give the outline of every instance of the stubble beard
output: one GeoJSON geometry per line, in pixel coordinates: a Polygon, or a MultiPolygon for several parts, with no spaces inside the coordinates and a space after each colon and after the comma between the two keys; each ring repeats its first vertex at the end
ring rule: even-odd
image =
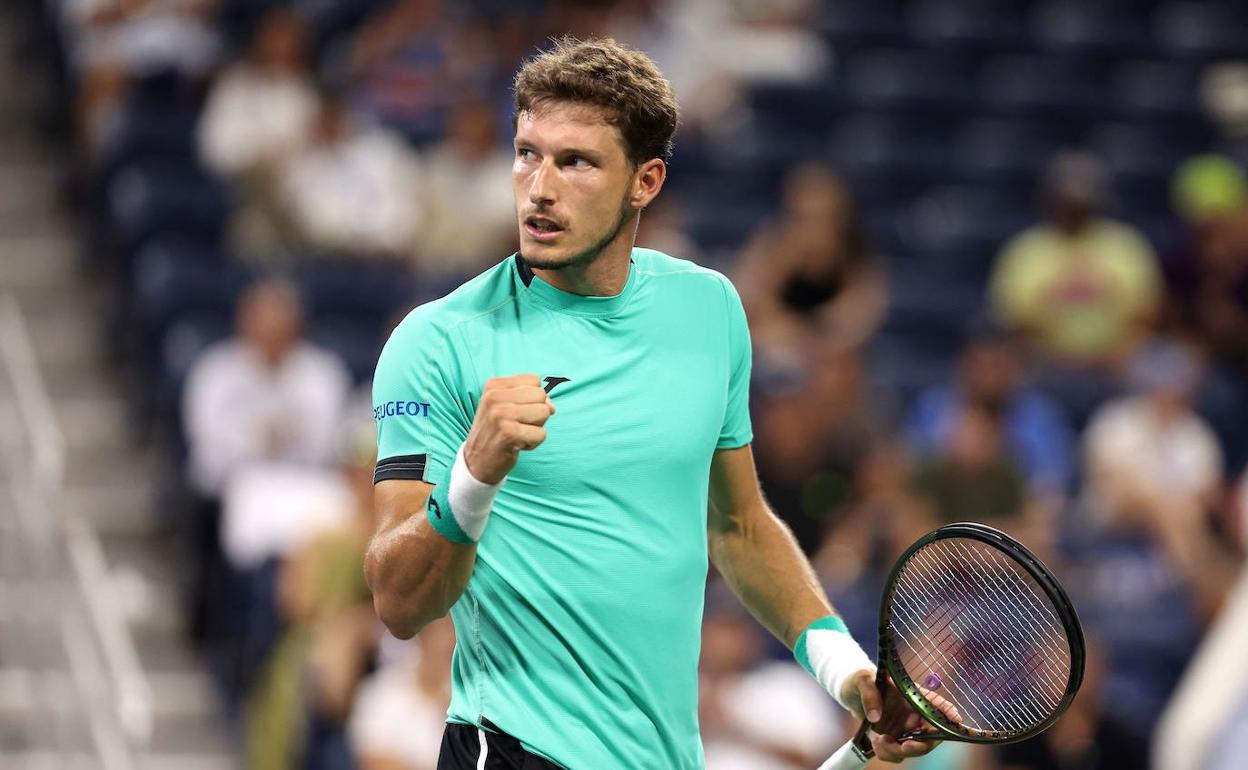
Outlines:
{"type": "Polygon", "coordinates": [[[635,213],[626,199],[623,203],[616,223],[609,233],[586,249],[565,260],[547,260],[526,255],[521,248],[520,256],[523,261],[530,269],[559,270],[574,268],[586,267],[594,263],[608,245],[612,243],[635,213]]]}

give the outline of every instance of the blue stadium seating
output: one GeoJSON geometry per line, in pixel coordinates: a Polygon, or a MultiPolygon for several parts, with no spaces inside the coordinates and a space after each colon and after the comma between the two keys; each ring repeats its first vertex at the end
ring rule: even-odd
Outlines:
{"type": "Polygon", "coordinates": [[[222,234],[229,210],[227,190],[195,165],[161,159],[134,163],[117,172],[108,187],[108,210],[116,247],[126,254],[134,254],[149,240],[160,234],[176,232],[192,235],[206,243],[216,243],[222,234]]]}

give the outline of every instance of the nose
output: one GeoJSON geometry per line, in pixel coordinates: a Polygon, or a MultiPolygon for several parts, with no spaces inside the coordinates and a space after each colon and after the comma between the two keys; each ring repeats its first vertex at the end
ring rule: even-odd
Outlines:
{"type": "Polygon", "coordinates": [[[539,164],[530,181],[529,199],[531,203],[540,206],[546,206],[555,202],[554,185],[554,176],[555,170],[551,160],[545,159],[539,164]]]}

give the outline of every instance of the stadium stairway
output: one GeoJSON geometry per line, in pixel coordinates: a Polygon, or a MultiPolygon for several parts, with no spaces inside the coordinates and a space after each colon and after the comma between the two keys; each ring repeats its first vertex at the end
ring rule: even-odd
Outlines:
{"type": "Polygon", "coordinates": [[[57,205],[64,165],[40,135],[36,107],[47,88],[21,39],[11,4],[0,6],[0,720],[0,769],[231,770],[239,766],[213,690],[178,626],[178,587],[171,546],[156,532],[151,499],[152,458],[132,445],[121,384],[105,363],[100,336],[102,298],[83,276],[71,219],[57,205]]]}

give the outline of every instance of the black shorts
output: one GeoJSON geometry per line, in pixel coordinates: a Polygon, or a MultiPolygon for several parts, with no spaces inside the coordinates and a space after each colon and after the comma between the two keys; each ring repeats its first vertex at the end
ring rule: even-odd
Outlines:
{"type": "Polygon", "coordinates": [[[482,720],[487,729],[481,730],[475,726],[452,723],[446,725],[436,770],[546,770],[564,770],[559,765],[524,750],[518,739],[502,731],[487,720],[482,720]],[[485,746],[480,745],[484,735],[485,746]]]}

